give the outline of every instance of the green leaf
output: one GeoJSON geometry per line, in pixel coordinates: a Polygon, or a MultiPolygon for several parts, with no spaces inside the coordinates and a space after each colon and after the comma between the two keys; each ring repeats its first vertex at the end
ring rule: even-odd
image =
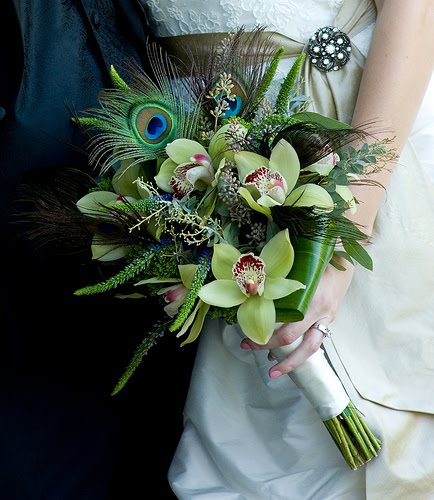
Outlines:
{"type": "Polygon", "coordinates": [[[349,240],[342,238],[342,244],[346,252],[355,260],[364,267],[369,270],[373,270],[373,262],[371,258],[368,253],[362,245],[357,242],[353,240],[349,240]]]}
{"type": "Polygon", "coordinates": [[[317,123],[329,129],[353,129],[350,125],[338,120],[327,117],[318,113],[310,112],[302,112],[291,115],[292,118],[304,122],[308,121],[312,122],[317,123]]]}
{"type": "Polygon", "coordinates": [[[276,321],[281,322],[288,322],[299,321],[303,319],[318,285],[320,279],[334,252],[334,239],[325,238],[321,241],[303,238],[298,238],[292,242],[294,248],[295,256],[294,264],[287,278],[296,280],[306,285],[306,288],[298,290],[286,297],[275,301],[276,313],[276,321]]]}
{"type": "Polygon", "coordinates": [[[349,255],[345,252],[335,252],[330,262],[331,265],[337,269],[341,271],[345,271],[346,270],[345,266],[338,262],[335,257],[340,256],[340,257],[345,259],[351,263],[353,262],[349,255]]]}
{"type": "Polygon", "coordinates": [[[340,257],[344,259],[353,264],[353,260],[348,253],[347,253],[343,251],[339,251],[335,250],[333,258],[334,257],[340,257]]]}

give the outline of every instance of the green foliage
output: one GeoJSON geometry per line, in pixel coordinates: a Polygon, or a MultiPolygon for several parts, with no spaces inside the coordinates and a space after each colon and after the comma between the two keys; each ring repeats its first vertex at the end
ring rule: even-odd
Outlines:
{"type": "Polygon", "coordinates": [[[104,131],[106,131],[111,130],[110,129],[105,121],[97,118],[89,117],[84,117],[76,118],[75,117],[71,118],[72,121],[85,127],[98,129],[104,131]]]}
{"type": "Polygon", "coordinates": [[[74,295],[80,296],[85,295],[92,295],[105,293],[131,280],[141,273],[145,272],[148,268],[154,257],[155,251],[153,248],[151,251],[145,252],[143,256],[132,261],[116,274],[105,281],[89,286],[84,287],[75,291],[74,295]]]}
{"type": "Polygon", "coordinates": [[[131,360],[115,386],[111,394],[113,396],[120,392],[131,377],[142,361],[144,356],[147,355],[151,347],[153,347],[164,334],[167,327],[167,323],[161,322],[157,322],[147,333],[146,337],[144,338],[136,349],[131,360]]]}
{"type": "Polygon", "coordinates": [[[329,263],[334,251],[334,239],[323,238],[323,240],[315,240],[299,238],[292,242],[295,254],[295,258],[293,266],[288,276],[289,279],[297,280],[306,285],[306,289],[300,289],[288,296],[275,301],[276,311],[276,320],[279,322],[288,322],[299,321],[303,319],[319,283],[325,269],[329,263]]]}
{"type": "Polygon", "coordinates": [[[111,65],[110,68],[110,74],[113,85],[117,88],[121,90],[127,90],[130,88],[129,87],[125,81],[123,80],[115,69],[113,65],[111,65]]]}
{"type": "Polygon", "coordinates": [[[187,296],[184,302],[180,308],[178,314],[173,323],[169,326],[169,331],[173,332],[179,329],[184,323],[191,312],[196,302],[200,289],[204,284],[207,278],[210,267],[211,257],[211,253],[206,250],[199,259],[196,271],[192,281],[192,283],[187,296]]]}
{"type": "Polygon", "coordinates": [[[260,86],[258,90],[255,103],[255,108],[259,105],[265,95],[271,84],[274,78],[279,63],[284,53],[284,47],[279,47],[281,48],[277,49],[267,70],[264,76],[260,86]]]}
{"type": "MultiPolygon", "coordinates": [[[[358,149],[345,145],[362,136],[351,125],[302,109],[308,98],[300,94],[300,73],[306,57],[305,52],[297,58],[280,87],[276,100],[272,103],[266,98],[284,51],[282,47],[272,54],[259,38],[250,46],[237,49],[235,42],[228,42],[208,67],[212,76],[198,68],[192,72],[188,86],[178,75],[176,68],[161,51],[155,51],[153,63],[160,77],[157,82],[140,72],[127,84],[111,66],[110,74],[114,88],[101,91],[100,108],[87,110],[87,116],[73,119],[79,124],[96,130],[89,143],[91,151],[89,163],[100,167],[96,190],[115,191],[111,182],[114,170],[120,165],[128,170],[132,181],[138,185],[126,187],[128,176],[116,184],[116,191],[128,196],[123,202],[107,205],[103,218],[93,220],[96,235],[109,246],[130,245],[126,257],[111,264],[119,271],[105,281],[76,290],[75,295],[91,295],[109,292],[123,285],[127,290],[140,282],[140,288],[148,298],[157,296],[165,319],[157,322],[138,347],[111,394],[116,394],[122,389],[149,350],[166,330],[174,332],[184,327],[198,303],[200,288],[211,279],[210,267],[213,245],[222,241],[230,243],[242,253],[252,252],[256,255],[278,230],[287,229],[295,252],[294,264],[288,277],[304,284],[307,288],[275,301],[277,321],[291,322],[303,319],[323,273],[329,263],[344,271],[338,256],[372,270],[372,260],[363,246],[370,239],[344,215],[349,207],[348,192],[336,188],[350,185],[355,178],[377,170],[392,158],[387,141],[367,143],[358,149]],[[275,142],[282,138],[291,144],[303,166],[296,187],[309,183],[320,185],[329,193],[334,203],[334,210],[322,210],[316,206],[288,206],[279,201],[264,212],[253,199],[254,181],[242,179],[236,153],[246,151],[269,158],[275,142]],[[197,266],[188,291],[177,286],[174,307],[183,299],[175,318],[167,318],[160,289],[181,281],[179,267],[183,263],[197,266]],[[228,124],[220,161],[197,153],[195,144],[176,139],[199,140],[206,149],[214,133],[222,126],[228,124]],[[329,150],[338,153],[340,160],[330,171],[324,165],[314,173],[305,169],[324,157],[329,150]],[[112,223],[113,233],[98,231],[112,223]],[[335,251],[335,241],[342,241],[343,250],[335,251]],[[134,200],[134,196],[150,196],[145,199],[134,200]],[[248,64],[245,54],[254,55],[248,64]],[[231,117],[224,110],[236,110],[231,117]],[[240,108],[229,103],[243,102],[240,108]],[[258,62],[251,72],[252,60],[258,62]],[[174,151],[182,144],[182,152],[174,151]],[[240,95],[233,95],[235,87],[240,95]]],[[[229,324],[237,323],[238,307],[223,308],[206,306],[196,317],[194,334],[198,333],[205,314],[225,320],[229,324]]],[[[252,180],[259,171],[265,186],[268,173],[264,167],[248,174],[252,180]]]]}
{"type": "Polygon", "coordinates": [[[373,270],[373,263],[372,259],[367,252],[363,246],[356,241],[352,240],[348,240],[342,237],[342,244],[347,254],[363,266],[369,270],[373,270]]]}
{"type": "Polygon", "coordinates": [[[236,324],[237,322],[237,315],[238,307],[225,308],[213,307],[210,313],[210,317],[215,319],[218,318],[224,318],[227,323],[230,324],[236,324]]]}
{"type": "Polygon", "coordinates": [[[331,118],[325,116],[318,113],[312,112],[304,111],[302,112],[293,114],[292,117],[294,120],[298,120],[302,122],[306,121],[319,124],[327,129],[332,130],[352,129],[351,126],[341,121],[331,118]]]}
{"type": "Polygon", "coordinates": [[[300,72],[301,67],[305,59],[305,54],[301,53],[297,58],[292,66],[281,87],[276,100],[275,107],[276,113],[279,114],[287,113],[291,94],[293,91],[298,77],[300,72]]]}

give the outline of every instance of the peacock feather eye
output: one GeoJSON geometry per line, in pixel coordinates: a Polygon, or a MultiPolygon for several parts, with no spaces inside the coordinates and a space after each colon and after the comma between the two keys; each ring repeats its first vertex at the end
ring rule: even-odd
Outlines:
{"type": "Polygon", "coordinates": [[[242,98],[237,95],[238,96],[235,96],[234,100],[230,99],[232,100],[227,99],[225,94],[221,94],[216,97],[217,101],[219,101],[222,99],[226,99],[227,102],[229,106],[226,111],[222,114],[222,118],[227,118],[238,115],[242,109],[243,102],[242,98]]]}
{"type": "Polygon", "coordinates": [[[235,95],[235,99],[233,100],[226,99],[226,94],[221,94],[216,97],[217,100],[224,99],[227,101],[229,106],[227,110],[222,116],[222,118],[227,118],[238,115],[242,112],[244,103],[246,98],[246,93],[241,84],[236,81],[232,79],[233,87],[230,94],[235,95]]]}
{"type": "Polygon", "coordinates": [[[160,145],[168,140],[174,130],[174,126],[172,118],[166,110],[158,106],[147,105],[145,106],[141,105],[136,107],[132,110],[132,123],[133,129],[136,135],[147,144],[151,144],[160,145]]]}

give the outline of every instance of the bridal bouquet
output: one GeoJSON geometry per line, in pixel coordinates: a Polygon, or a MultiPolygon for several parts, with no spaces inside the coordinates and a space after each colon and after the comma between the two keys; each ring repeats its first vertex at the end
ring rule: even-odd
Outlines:
{"type": "MultiPolygon", "coordinates": [[[[118,298],[138,300],[137,308],[145,307],[150,296],[160,304],[161,314],[132,357],[112,394],[122,389],[146,353],[165,332],[172,332],[185,345],[198,339],[206,317],[223,317],[229,323],[237,323],[246,336],[263,345],[270,339],[276,323],[302,320],[325,266],[335,263],[335,254],[371,269],[372,262],[362,243],[367,236],[344,215],[358,208],[349,185],[364,182],[388,158],[387,141],[365,143],[358,149],[348,145],[366,134],[341,122],[304,110],[308,98],[299,92],[299,70],[305,56],[300,56],[273,96],[271,89],[282,50],[274,50],[259,29],[248,35],[241,30],[216,44],[204,63],[190,46],[193,70],[184,74],[158,45],[150,44],[149,56],[153,66],[153,78],[135,68],[128,83],[112,68],[113,88],[101,92],[99,109],[90,109],[74,120],[89,132],[90,161],[98,170],[94,185],[76,203],[74,222],[92,234],[92,257],[103,265],[110,263],[111,276],[76,291],[76,295],[114,293],[118,298]]],[[[311,403],[333,407],[332,414],[319,414],[352,469],[375,457],[381,446],[347,396],[325,357],[320,368],[309,368],[310,361],[294,372],[298,385],[309,393],[311,403]]]]}

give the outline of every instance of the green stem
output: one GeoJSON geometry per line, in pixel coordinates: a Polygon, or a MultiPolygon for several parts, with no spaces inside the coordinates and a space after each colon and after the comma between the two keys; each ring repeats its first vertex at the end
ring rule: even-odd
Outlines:
{"type": "Polygon", "coordinates": [[[366,436],[367,441],[372,448],[374,453],[378,452],[381,448],[382,441],[374,436],[372,432],[361,417],[360,418],[360,413],[354,405],[350,402],[348,406],[349,411],[353,414],[356,419],[357,425],[359,425],[364,432],[366,436]]]}
{"type": "Polygon", "coordinates": [[[364,421],[361,415],[351,401],[341,414],[328,420],[324,421],[325,425],[351,469],[355,470],[360,466],[365,464],[376,456],[381,447],[381,441],[373,435],[364,421]]]}
{"type": "Polygon", "coordinates": [[[354,470],[357,468],[354,460],[353,455],[350,451],[349,446],[349,442],[345,438],[342,427],[336,416],[324,422],[328,430],[332,436],[345,459],[349,466],[354,470]]]}

